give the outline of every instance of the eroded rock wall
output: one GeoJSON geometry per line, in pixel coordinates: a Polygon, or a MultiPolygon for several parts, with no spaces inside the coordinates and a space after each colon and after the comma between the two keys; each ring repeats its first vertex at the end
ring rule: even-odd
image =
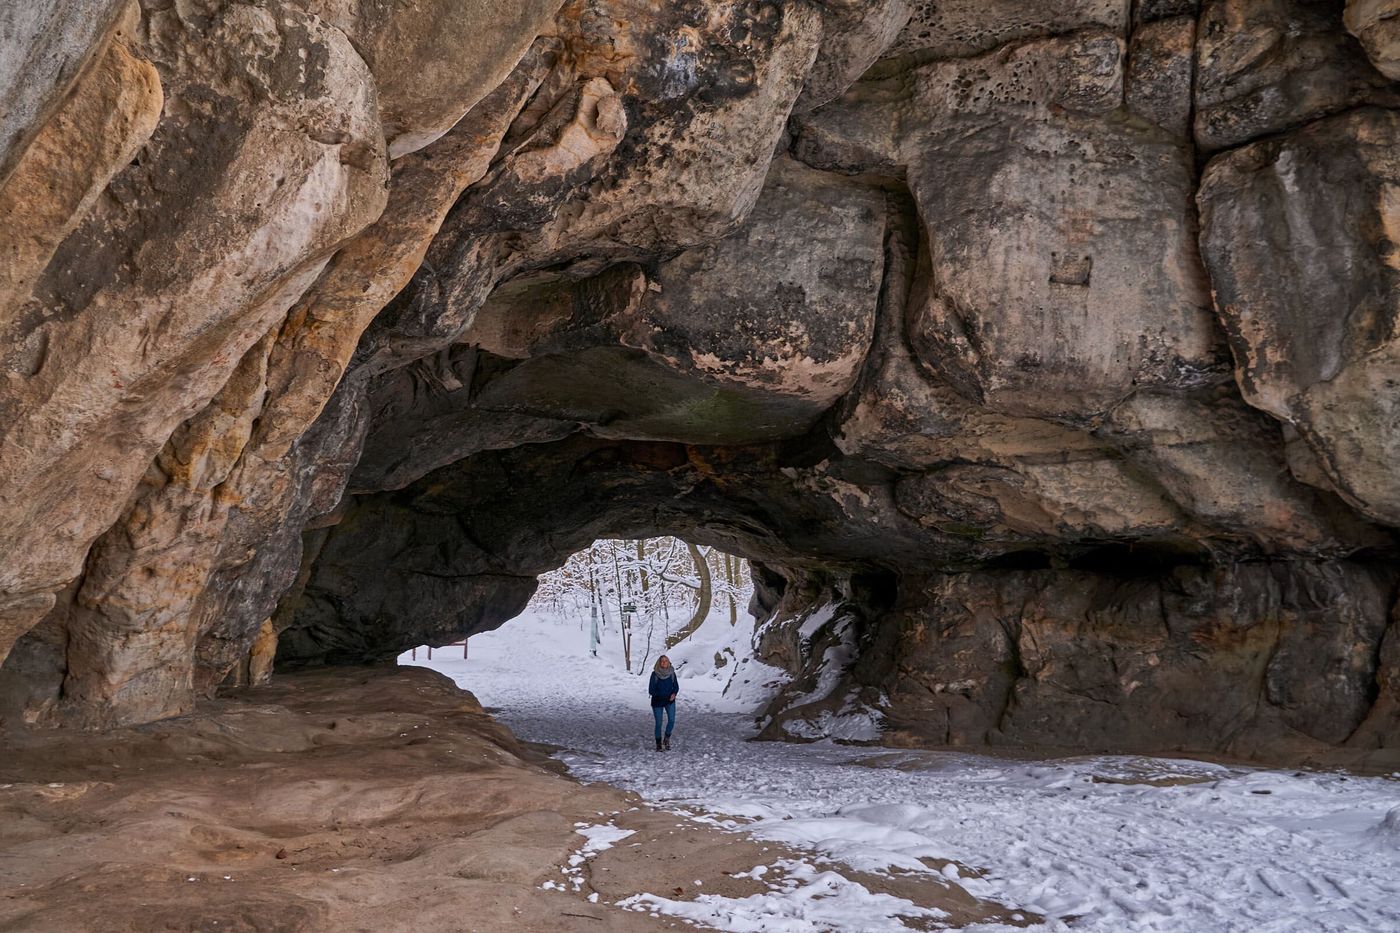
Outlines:
{"type": "Polygon", "coordinates": [[[858,709],[879,709],[886,719],[881,741],[891,744],[1000,745],[1095,751],[1209,751],[1245,757],[1384,765],[1394,760],[1393,643],[1398,633],[1392,613],[1400,579],[1391,560],[1241,562],[1221,567],[1162,554],[1115,552],[1086,554],[1066,567],[1006,567],[899,581],[897,603],[870,609],[869,587],[848,580],[816,587],[809,575],[798,575],[760,643],[767,659],[800,675],[769,710],[768,736],[798,740],[829,732],[858,709]],[[822,674],[837,680],[820,690],[822,674]]]}
{"type": "Polygon", "coordinates": [[[1395,110],[1400,104],[1390,3],[1282,0],[996,3],[559,0],[517,3],[139,2],[51,3],[3,21],[4,61],[45,61],[27,84],[0,68],[0,206],[0,657],[0,712],[7,720],[101,726],[172,716],[225,681],[262,677],[271,651],[283,667],[385,660],[402,648],[497,626],[527,601],[534,578],[598,535],[685,534],[765,562],[768,626],[757,650],[795,672],[794,686],[771,711],[770,734],[814,734],[854,703],[883,715],[889,740],[1212,750],[1257,755],[1396,746],[1397,448],[1395,110]]]}

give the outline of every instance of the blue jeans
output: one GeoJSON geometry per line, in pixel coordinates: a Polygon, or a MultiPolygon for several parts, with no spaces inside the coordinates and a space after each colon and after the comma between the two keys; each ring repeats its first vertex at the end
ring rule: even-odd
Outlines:
{"type": "Polygon", "coordinates": [[[666,717],[665,737],[669,738],[674,727],[676,706],[674,701],[662,706],[652,706],[655,723],[655,738],[659,742],[663,739],[662,724],[663,711],[666,717]]]}

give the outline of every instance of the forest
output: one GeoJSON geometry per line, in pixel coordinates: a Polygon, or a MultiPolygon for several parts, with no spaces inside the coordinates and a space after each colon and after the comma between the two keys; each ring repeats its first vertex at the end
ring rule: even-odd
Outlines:
{"type": "Polygon", "coordinates": [[[694,633],[711,614],[724,615],[733,626],[746,611],[753,587],[748,561],[714,548],[705,548],[672,536],[631,540],[601,539],[572,555],[562,567],[539,578],[539,588],[529,608],[534,612],[575,619],[592,626],[593,654],[602,638],[620,638],[626,670],[644,671],[657,652],[671,649],[694,633]]]}

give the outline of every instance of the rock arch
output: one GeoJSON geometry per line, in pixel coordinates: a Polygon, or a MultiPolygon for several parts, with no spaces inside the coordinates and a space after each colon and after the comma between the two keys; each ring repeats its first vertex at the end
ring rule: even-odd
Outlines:
{"type": "Polygon", "coordinates": [[[843,675],[905,741],[1198,749],[1251,754],[1397,754],[1397,406],[1393,244],[1397,87],[1381,18],[1300,0],[1055,5],[1031,17],[1012,4],[700,2],[654,7],[621,0],[515,5],[421,4],[417,16],[316,2],[210,3],[47,6],[86,64],[31,90],[4,135],[0,203],[26,208],[24,227],[7,226],[0,293],[0,705],[6,720],[102,726],[179,714],[271,647],[283,665],[377,661],[412,642],[499,624],[528,596],[532,578],[590,537],[683,531],[765,565],[764,607],[778,617],[766,648],[807,678],[817,647],[792,635],[819,605],[835,604],[859,656],[843,675]],[[441,67],[446,50],[476,49],[485,35],[493,52],[470,71],[441,67]]]}

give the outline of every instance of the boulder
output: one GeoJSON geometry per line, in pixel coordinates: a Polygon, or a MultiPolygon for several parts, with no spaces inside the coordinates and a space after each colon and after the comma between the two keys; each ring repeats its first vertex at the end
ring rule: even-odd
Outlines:
{"type": "Polygon", "coordinates": [[[1347,30],[1359,39],[1373,65],[1390,79],[1400,79],[1400,21],[1396,21],[1400,13],[1400,5],[1391,0],[1347,0],[1344,20],[1347,30]]]}
{"type": "Polygon", "coordinates": [[[1214,289],[1217,309],[1235,355],[1238,380],[1246,401],[1294,428],[1316,456],[1330,486],[1367,514],[1393,525],[1400,517],[1400,483],[1392,466],[1400,452],[1400,409],[1394,388],[1400,376],[1400,347],[1395,338],[1397,269],[1388,232],[1397,222],[1395,145],[1400,136],[1400,118],[1390,111],[1364,108],[1216,158],[1206,168],[1199,197],[1202,219],[1202,246],[1214,289]]]}
{"type": "Polygon", "coordinates": [[[1343,27],[1338,3],[1304,0],[1210,0],[1203,5],[1197,32],[1195,96],[1195,131],[1197,143],[1206,151],[1227,148],[1359,105],[1396,106],[1400,99],[1391,81],[1371,64],[1355,39],[1343,27]]]}

